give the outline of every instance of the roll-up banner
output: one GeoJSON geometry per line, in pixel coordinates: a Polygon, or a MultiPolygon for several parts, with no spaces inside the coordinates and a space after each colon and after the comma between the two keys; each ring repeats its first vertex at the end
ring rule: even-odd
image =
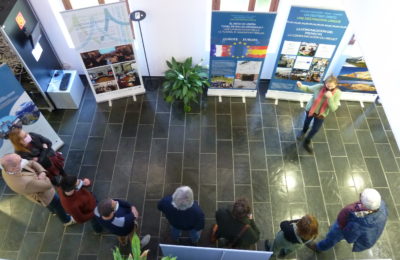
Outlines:
{"type": "Polygon", "coordinates": [[[255,96],[257,92],[257,88],[263,63],[267,54],[268,45],[276,15],[275,13],[237,12],[230,12],[214,11],[212,15],[211,42],[210,57],[210,77],[211,85],[207,95],[226,96],[255,96]]]}
{"type": "Polygon", "coordinates": [[[337,47],[340,43],[348,25],[348,20],[344,11],[297,7],[293,6],[290,11],[279,51],[279,54],[275,65],[275,69],[271,79],[269,90],[274,90],[290,92],[301,92],[296,86],[295,82],[299,81],[309,85],[323,81],[326,72],[336,51],[337,47]]]}
{"type": "Polygon", "coordinates": [[[14,152],[13,146],[8,139],[8,135],[13,127],[20,127],[27,132],[34,132],[39,133],[49,139],[52,143],[52,148],[56,150],[60,148],[64,144],[63,142],[44,117],[17,80],[11,70],[7,65],[0,65],[0,77],[2,83],[0,87],[0,157],[5,154],[14,152]]]}
{"type": "Polygon", "coordinates": [[[145,92],[141,75],[137,64],[135,48],[129,15],[125,2],[118,2],[120,3],[107,4],[91,7],[66,11],[61,13],[76,49],[79,54],[86,70],[86,74],[97,102],[107,101],[128,96],[134,96],[145,92]]]}

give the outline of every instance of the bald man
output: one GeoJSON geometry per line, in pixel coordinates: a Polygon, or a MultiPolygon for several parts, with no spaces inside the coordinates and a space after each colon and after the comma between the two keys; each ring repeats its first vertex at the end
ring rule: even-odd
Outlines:
{"type": "Polygon", "coordinates": [[[62,206],[58,195],[55,191],[49,179],[46,175],[46,170],[38,163],[34,161],[28,161],[15,154],[7,154],[0,159],[0,163],[2,168],[2,176],[7,185],[15,192],[24,196],[28,199],[45,207],[52,213],[57,215],[64,224],[66,226],[77,223],[71,216],[67,215],[62,206]]]}

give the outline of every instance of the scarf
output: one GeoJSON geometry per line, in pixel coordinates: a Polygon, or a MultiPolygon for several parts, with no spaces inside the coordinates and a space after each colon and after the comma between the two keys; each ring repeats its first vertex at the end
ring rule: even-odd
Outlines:
{"type": "MultiPolygon", "coordinates": [[[[309,111],[308,115],[309,117],[313,116],[316,110],[319,106],[326,92],[327,91],[328,91],[326,87],[323,87],[320,91],[316,99],[315,99],[311,108],[309,111]]],[[[328,98],[325,98],[320,108],[318,115],[322,115],[325,112],[328,105],[328,98]]],[[[332,92],[332,94],[334,94],[336,90],[336,87],[332,92]]]]}

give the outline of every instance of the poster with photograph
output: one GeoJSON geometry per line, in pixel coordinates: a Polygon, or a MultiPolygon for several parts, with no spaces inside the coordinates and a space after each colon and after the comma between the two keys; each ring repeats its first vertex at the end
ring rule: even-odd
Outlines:
{"type": "Polygon", "coordinates": [[[212,14],[211,42],[210,55],[210,70],[209,75],[211,83],[210,89],[237,89],[256,90],[263,62],[267,54],[268,45],[276,15],[272,13],[219,12],[215,10],[212,14]]]}
{"type": "Polygon", "coordinates": [[[43,135],[52,141],[53,147],[56,150],[60,148],[63,144],[63,142],[44,117],[17,80],[10,68],[3,63],[0,67],[0,77],[2,81],[2,85],[0,87],[0,157],[6,154],[14,151],[13,145],[11,143],[8,139],[9,132],[14,128],[21,128],[28,132],[32,131],[43,135]]]}
{"type": "Polygon", "coordinates": [[[357,41],[351,45],[347,45],[345,52],[347,55],[344,63],[338,75],[339,84],[338,85],[341,90],[346,92],[367,93],[372,94],[376,94],[377,92],[370,73],[357,41]]]}
{"type": "Polygon", "coordinates": [[[145,92],[141,75],[136,64],[136,60],[129,14],[125,2],[106,4],[80,9],[69,10],[61,13],[76,49],[79,53],[83,64],[86,69],[86,75],[90,83],[97,102],[109,101],[118,98],[129,96],[134,96],[145,92]]]}
{"type": "Polygon", "coordinates": [[[322,81],[338,46],[348,25],[347,17],[343,11],[298,7],[292,6],[288,18],[279,52],[279,57],[276,62],[275,68],[269,89],[296,92],[301,92],[296,86],[295,81],[304,81],[305,84],[312,84],[322,81]]]}

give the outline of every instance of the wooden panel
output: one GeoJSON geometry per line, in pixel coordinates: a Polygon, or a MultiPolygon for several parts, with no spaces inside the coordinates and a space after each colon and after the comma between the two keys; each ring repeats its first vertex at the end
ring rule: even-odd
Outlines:
{"type": "Polygon", "coordinates": [[[65,10],[71,10],[72,8],[72,6],[69,0],[62,0],[65,10]]]}
{"type": "Polygon", "coordinates": [[[250,0],[249,2],[248,11],[254,11],[256,2],[256,0],[250,0]]]}
{"type": "Polygon", "coordinates": [[[220,8],[221,0],[213,0],[212,5],[212,9],[213,11],[217,11],[221,9],[220,8]]]}

